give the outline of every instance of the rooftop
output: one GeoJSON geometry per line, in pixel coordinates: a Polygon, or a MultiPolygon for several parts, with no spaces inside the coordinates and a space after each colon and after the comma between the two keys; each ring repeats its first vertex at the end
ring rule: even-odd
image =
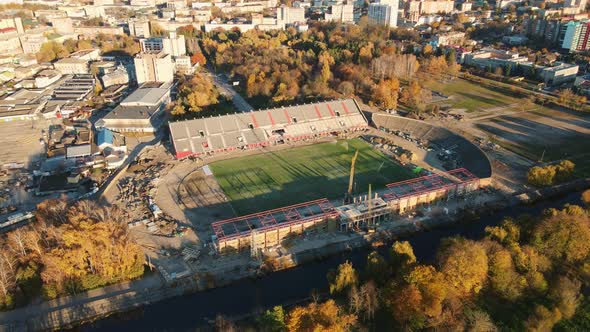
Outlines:
{"type": "Polygon", "coordinates": [[[260,231],[269,231],[274,229],[319,219],[324,220],[338,216],[338,213],[331,203],[325,198],[298,204],[239,217],[216,222],[212,224],[213,229],[218,239],[222,241],[249,235],[253,230],[260,231]]]}
{"type": "Polygon", "coordinates": [[[145,120],[150,119],[153,115],[159,111],[159,106],[125,106],[119,105],[105,116],[103,119],[108,120],[145,120]]]}
{"type": "Polygon", "coordinates": [[[136,90],[121,102],[121,106],[154,106],[158,104],[161,100],[170,90],[166,88],[154,87],[146,87],[142,86],[136,90]]]}

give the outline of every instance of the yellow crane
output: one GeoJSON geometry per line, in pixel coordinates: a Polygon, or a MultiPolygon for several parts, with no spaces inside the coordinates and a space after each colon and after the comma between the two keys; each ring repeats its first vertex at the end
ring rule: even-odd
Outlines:
{"type": "Polygon", "coordinates": [[[355,166],[356,161],[358,157],[358,151],[357,149],[352,159],[350,172],[348,189],[345,198],[345,203],[349,203],[352,199],[352,193],[354,180],[355,166]]]}

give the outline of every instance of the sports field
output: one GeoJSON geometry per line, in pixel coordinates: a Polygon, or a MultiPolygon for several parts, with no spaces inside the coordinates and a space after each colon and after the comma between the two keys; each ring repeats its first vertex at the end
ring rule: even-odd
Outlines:
{"type": "Polygon", "coordinates": [[[386,184],[410,178],[412,173],[359,138],[331,143],[325,143],[221,161],[209,164],[219,184],[229,199],[234,210],[240,215],[257,212],[325,197],[332,199],[343,197],[348,185],[350,165],[355,151],[360,150],[356,165],[354,192],[367,193],[369,184],[375,189],[383,188],[386,184]]]}
{"type": "Polygon", "coordinates": [[[518,103],[522,103],[521,99],[510,96],[501,91],[496,90],[461,79],[456,79],[452,81],[443,83],[436,81],[427,82],[427,88],[440,92],[451,98],[440,102],[443,104],[450,104],[453,109],[464,109],[468,112],[475,112],[497,107],[507,107],[518,103]]]}

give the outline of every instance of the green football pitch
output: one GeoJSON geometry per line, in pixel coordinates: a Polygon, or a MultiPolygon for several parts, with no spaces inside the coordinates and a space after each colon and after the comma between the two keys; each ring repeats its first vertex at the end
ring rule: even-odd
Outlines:
{"type": "Polygon", "coordinates": [[[366,193],[370,183],[373,189],[384,188],[386,184],[411,178],[413,173],[360,139],[352,139],[329,143],[325,143],[215,162],[209,165],[220,186],[227,196],[236,213],[242,215],[299,203],[325,197],[330,199],[343,198],[348,186],[351,159],[357,149],[359,154],[356,164],[354,193],[366,193]]]}

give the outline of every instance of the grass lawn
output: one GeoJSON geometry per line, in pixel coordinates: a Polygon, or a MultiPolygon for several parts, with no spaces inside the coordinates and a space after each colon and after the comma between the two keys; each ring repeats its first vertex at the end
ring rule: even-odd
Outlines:
{"type": "Polygon", "coordinates": [[[209,164],[219,184],[230,200],[235,211],[241,215],[298,203],[325,197],[332,199],[343,197],[348,185],[350,163],[356,149],[360,150],[356,164],[355,181],[356,185],[355,192],[362,193],[367,192],[370,183],[374,189],[382,188],[389,183],[411,178],[411,172],[360,139],[338,141],[334,143],[325,143],[221,161],[209,164]]]}
{"type": "Polygon", "coordinates": [[[499,91],[461,79],[454,79],[453,81],[447,82],[431,81],[426,84],[427,88],[441,93],[452,98],[439,102],[442,104],[450,104],[452,108],[461,109],[466,109],[467,112],[481,111],[486,109],[505,106],[520,102],[521,98],[516,98],[499,91]]]}

